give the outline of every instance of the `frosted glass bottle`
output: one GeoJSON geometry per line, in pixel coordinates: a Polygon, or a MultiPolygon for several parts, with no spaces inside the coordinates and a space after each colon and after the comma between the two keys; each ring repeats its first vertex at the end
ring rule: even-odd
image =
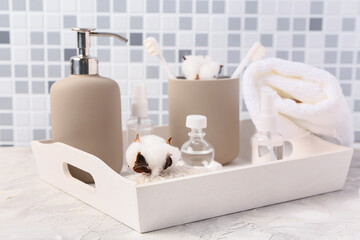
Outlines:
{"type": "Polygon", "coordinates": [[[153,130],[153,122],[152,120],[148,118],[132,117],[127,121],[127,146],[129,146],[135,139],[136,138],[136,134],[139,134],[139,136],[151,135],[153,130]]]}
{"type": "Polygon", "coordinates": [[[146,91],[146,86],[143,82],[139,84],[134,84],[133,89],[132,99],[131,106],[131,116],[127,122],[127,148],[135,139],[138,133],[140,137],[152,134],[153,128],[153,122],[148,116],[148,105],[146,91]]]}
{"type": "Polygon", "coordinates": [[[258,131],[253,135],[251,140],[252,148],[252,162],[256,164],[270,161],[279,160],[283,159],[284,151],[284,139],[282,135],[277,131],[277,118],[276,95],[274,91],[270,91],[262,90],[260,98],[260,110],[259,119],[257,127],[258,131]]]}
{"type": "Polygon", "coordinates": [[[252,138],[252,154],[253,162],[256,163],[265,162],[275,160],[279,160],[283,159],[284,143],[284,141],[283,136],[278,133],[274,132],[268,132],[260,131],[256,133],[255,133],[252,138]]]}

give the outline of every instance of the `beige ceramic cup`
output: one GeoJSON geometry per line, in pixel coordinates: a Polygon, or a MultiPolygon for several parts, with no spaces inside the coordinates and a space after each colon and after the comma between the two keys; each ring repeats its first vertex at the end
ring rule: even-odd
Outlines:
{"type": "Polygon", "coordinates": [[[178,79],[168,79],[169,127],[170,135],[173,139],[172,144],[179,148],[189,139],[188,132],[191,130],[185,127],[186,115],[197,114],[203,115],[207,117],[207,128],[204,130],[206,134],[205,139],[215,148],[215,160],[221,164],[225,164],[229,163],[237,157],[239,150],[239,78],[233,79],[227,78],[212,80],[187,80],[178,78],[178,79]]]}

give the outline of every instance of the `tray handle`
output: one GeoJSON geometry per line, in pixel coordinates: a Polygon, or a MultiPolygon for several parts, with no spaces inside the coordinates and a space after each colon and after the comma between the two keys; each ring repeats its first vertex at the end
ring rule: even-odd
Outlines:
{"type": "Polygon", "coordinates": [[[75,164],[71,163],[67,160],[64,160],[62,163],[62,167],[60,168],[62,172],[62,175],[68,180],[65,180],[73,183],[71,184],[76,184],[77,186],[78,187],[85,190],[86,191],[94,192],[96,190],[96,186],[98,183],[98,178],[94,176],[93,171],[92,169],[84,169],[84,167],[81,167],[75,164]],[[79,169],[91,175],[94,181],[94,184],[89,184],[84,182],[79,179],[78,179],[72,175],[71,174],[69,169],[69,165],[70,165],[79,169]]]}
{"type": "Polygon", "coordinates": [[[111,186],[112,184],[120,179],[125,182],[129,181],[117,173],[97,157],[93,155],[59,142],[50,143],[33,141],[32,146],[35,156],[41,177],[46,180],[67,191],[77,196],[94,198],[97,192],[101,192],[106,190],[107,186],[111,186]],[[72,176],[68,168],[69,164],[86,172],[92,175],[95,183],[95,186],[90,185],[72,176]],[[52,159],[48,159],[50,155],[52,159]]]}
{"type": "Polygon", "coordinates": [[[62,170],[65,177],[70,181],[79,186],[92,192],[105,186],[107,181],[113,177],[117,177],[121,176],[113,170],[106,164],[97,157],[93,155],[72,147],[68,145],[63,146],[67,148],[72,151],[68,151],[69,156],[61,158],[62,170]],[[87,184],[76,178],[71,175],[68,166],[69,164],[88,173],[94,178],[95,186],[87,184]],[[76,150],[78,157],[73,157],[76,150]]]}

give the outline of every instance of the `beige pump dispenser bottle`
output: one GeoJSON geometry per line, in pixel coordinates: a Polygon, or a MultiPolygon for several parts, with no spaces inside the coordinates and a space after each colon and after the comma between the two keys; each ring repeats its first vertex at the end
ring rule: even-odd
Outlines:
{"type": "MultiPolygon", "coordinates": [[[[77,33],[79,55],[71,58],[71,75],[63,79],[56,82],[51,88],[50,94],[52,133],[54,142],[61,142],[82,150],[100,158],[115,171],[119,173],[121,171],[123,159],[121,108],[121,102],[119,86],[115,81],[98,75],[98,59],[89,55],[90,40],[90,36],[113,36],[127,43],[127,39],[117,34],[93,32],[94,29],[86,28],[73,28],[77,33]]],[[[72,166],[69,166],[70,173],[76,178],[85,182],[90,183],[94,181],[90,174],[72,166]]]]}

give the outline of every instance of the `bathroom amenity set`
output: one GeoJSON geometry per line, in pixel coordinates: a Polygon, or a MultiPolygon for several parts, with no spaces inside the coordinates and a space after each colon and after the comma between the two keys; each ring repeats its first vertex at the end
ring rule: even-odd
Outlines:
{"type": "Polygon", "coordinates": [[[98,33],[91,29],[77,28],[79,55],[71,58],[71,75],[55,83],[51,89],[51,108],[53,139],[31,142],[40,177],[44,180],[109,215],[140,232],[145,232],[184,223],[313,195],[341,189],[345,181],[353,150],[349,147],[337,145],[321,138],[345,145],[352,144],[352,124],[348,109],[337,80],[327,72],[301,63],[295,63],[278,59],[262,59],[266,49],[259,43],[254,44],[231,78],[219,76],[223,65],[206,56],[184,56],[182,66],[184,77],[176,78],[167,65],[156,39],[150,38],[143,42],[150,54],[158,57],[169,74],[168,86],[169,106],[169,126],[154,127],[148,116],[145,84],[134,84],[131,106],[131,116],[127,122],[127,131],[121,129],[121,113],[120,90],[115,81],[98,75],[96,58],[89,56],[90,37],[99,35],[116,37],[125,42],[125,38],[113,33],[98,33]],[[239,121],[239,75],[250,62],[241,80],[244,99],[252,119],[239,121]],[[127,161],[123,165],[123,155],[127,161]]]}

